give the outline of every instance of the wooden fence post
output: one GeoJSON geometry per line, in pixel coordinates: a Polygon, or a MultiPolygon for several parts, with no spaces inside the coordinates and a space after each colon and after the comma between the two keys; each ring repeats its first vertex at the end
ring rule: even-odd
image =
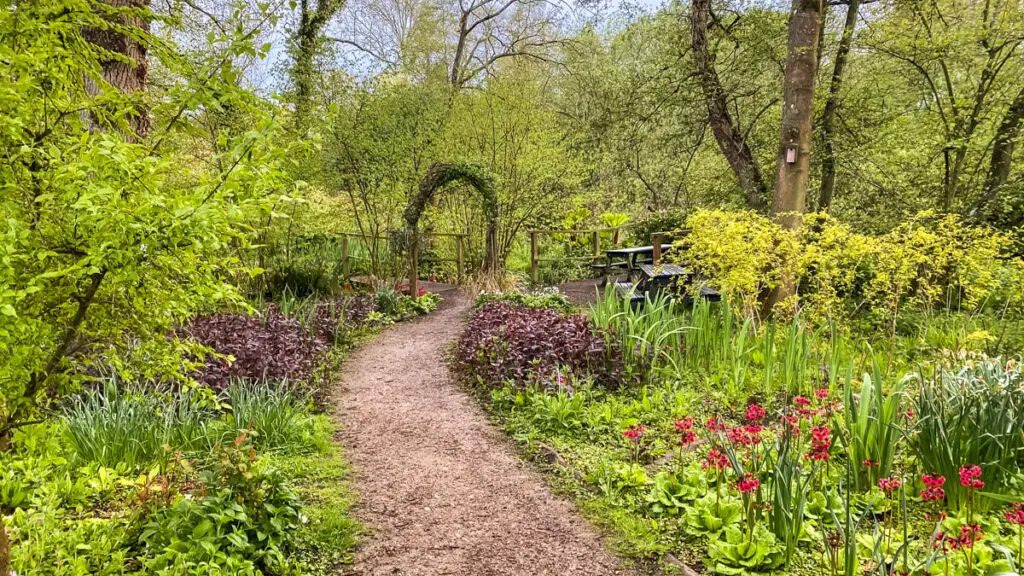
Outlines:
{"type": "Polygon", "coordinates": [[[621,240],[621,227],[616,227],[613,232],[613,243],[614,247],[619,247],[621,240]]]}
{"type": "Polygon", "coordinates": [[[409,295],[415,298],[418,293],[418,233],[414,232],[411,236],[409,243],[410,255],[409,286],[409,295]]]}
{"type": "Polygon", "coordinates": [[[592,232],[592,238],[593,256],[595,261],[600,260],[601,254],[600,231],[596,230],[592,232]]]}
{"type": "Polygon", "coordinates": [[[341,244],[342,256],[342,274],[346,277],[350,276],[349,240],[348,235],[343,235],[341,244]]]}
{"type": "Polygon", "coordinates": [[[657,266],[660,262],[661,254],[662,234],[658,233],[654,233],[651,237],[652,245],[653,249],[652,260],[653,265],[657,266]]]}
{"type": "Polygon", "coordinates": [[[457,262],[457,283],[461,283],[463,281],[464,267],[464,258],[463,235],[457,235],[456,238],[457,262]]]}
{"type": "Polygon", "coordinates": [[[531,279],[534,284],[539,284],[538,254],[538,244],[537,231],[530,231],[531,255],[531,279]]]}

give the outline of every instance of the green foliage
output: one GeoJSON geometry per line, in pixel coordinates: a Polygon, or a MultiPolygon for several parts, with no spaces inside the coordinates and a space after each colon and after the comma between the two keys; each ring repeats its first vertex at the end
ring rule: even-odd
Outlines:
{"type": "Polygon", "coordinates": [[[848,447],[851,461],[855,464],[854,485],[861,492],[876,486],[879,478],[889,478],[894,463],[896,443],[904,433],[902,426],[908,420],[907,413],[910,402],[905,392],[906,378],[895,381],[887,391],[884,386],[885,376],[875,360],[873,375],[863,374],[861,387],[857,389],[851,373],[847,375],[844,388],[844,428],[849,431],[849,440],[844,436],[842,440],[849,443],[848,447]]]}
{"type": "Polygon", "coordinates": [[[556,287],[551,287],[540,290],[524,292],[520,291],[490,292],[481,292],[477,297],[474,304],[474,308],[479,308],[491,302],[500,301],[512,302],[518,305],[530,308],[550,308],[568,314],[575,312],[577,308],[567,296],[559,291],[556,287]]]}
{"type": "Polygon", "coordinates": [[[688,528],[697,534],[717,535],[726,528],[740,523],[744,514],[742,502],[737,498],[716,493],[717,494],[708,494],[694,502],[692,506],[687,508],[685,515],[688,528]]]}
{"type": "Polygon", "coordinates": [[[255,458],[244,436],[240,436],[235,442],[216,447],[213,464],[202,476],[207,493],[195,499],[179,495],[165,507],[156,502],[157,509],[146,517],[137,542],[146,568],[158,574],[206,573],[211,574],[243,574],[282,573],[291,565],[287,552],[291,535],[300,525],[300,502],[281,474],[255,458]]]}
{"type": "Polygon", "coordinates": [[[252,383],[234,380],[224,391],[225,402],[230,411],[225,418],[227,425],[239,433],[248,432],[251,443],[262,451],[271,450],[281,450],[309,445],[312,421],[306,409],[310,399],[297,396],[285,382],[278,383],[262,382],[252,383]]]}
{"type": "Polygon", "coordinates": [[[70,401],[63,414],[64,436],[74,458],[84,463],[94,463],[110,467],[124,466],[131,470],[150,466],[154,462],[165,464],[175,451],[191,452],[209,449],[220,440],[221,431],[214,424],[215,413],[201,402],[198,392],[183,392],[178,396],[149,389],[125,387],[115,379],[110,379],[100,388],[89,391],[70,401]]]}
{"type": "Polygon", "coordinates": [[[686,221],[690,231],[677,242],[679,249],[675,257],[689,266],[732,300],[742,304],[747,315],[758,313],[761,296],[778,286],[783,274],[799,279],[799,299],[785,304],[781,310],[800,310],[801,315],[816,324],[846,323],[855,313],[887,326],[895,334],[897,320],[914,310],[950,309],[978,310],[1007,289],[1019,266],[1008,252],[1008,237],[985,227],[969,226],[954,215],[939,217],[925,211],[883,235],[856,234],[848,226],[823,215],[807,215],[799,233],[787,232],[770,219],[754,213],[699,210],[686,221]]]}
{"type": "Polygon", "coordinates": [[[671,516],[680,516],[690,504],[706,493],[707,487],[703,474],[695,470],[689,470],[680,474],[669,472],[660,472],[655,476],[654,483],[646,499],[653,515],[658,516],[664,515],[671,516]]]}
{"type": "Polygon", "coordinates": [[[1019,473],[1019,465],[1024,454],[1024,399],[1020,385],[1021,375],[1018,361],[983,358],[970,360],[959,370],[937,369],[931,379],[919,378],[920,391],[917,397],[917,413],[918,421],[916,445],[923,470],[946,476],[950,480],[945,487],[947,501],[955,510],[967,505],[967,491],[954,481],[962,465],[981,465],[985,484],[981,499],[975,504],[982,511],[992,509],[1005,496],[1017,493],[1013,480],[1019,473]]]}
{"type": "Polygon", "coordinates": [[[767,572],[781,565],[784,559],[781,547],[775,538],[774,534],[759,523],[749,535],[738,526],[731,525],[724,528],[720,538],[711,539],[708,549],[709,562],[717,574],[738,575],[760,572],[767,572]]]}
{"type": "Polygon", "coordinates": [[[249,272],[230,251],[251,244],[255,223],[265,221],[275,205],[290,203],[296,186],[284,169],[301,144],[279,146],[280,124],[260,101],[239,86],[235,60],[260,56],[243,29],[214,33],[208,44],[219,48],[185,60],[171,46],[138,29],[119,27],[119,32],[145,44],[170,74],[160,94],[122,94],[103,79],[98,63],[111,57],[83,37],[83,30],[109,27],[100,5],[72,2],[22,3],[0,14],[0,70],[8,81],[0,94],[3,160],[0,164],[0,236],[4,237],[0,270],[0,351],[6,359],[0,370],[0,437],[15,423],[29,419],[53,396],[73,387],[85,377],[81,365],[99,353],[116,362],[138,353],[150,360],[121,369],[142,371],[144,377],[180,375],[183,364],[176,341],[164,337],[174,324],[215,303],[241,303],[229,278],[249,272]],[[204,110],[229,108],[246,117],[245,130],[218,132],[203,163],[191,161],[189,150],[174,145],[203,130],[204,110]],[[146,108],[154,123],[146,139],[133,134],[133,118],[146,108]],[[97,85],[99,96],[89,91],[83,78],[97,85]]]}

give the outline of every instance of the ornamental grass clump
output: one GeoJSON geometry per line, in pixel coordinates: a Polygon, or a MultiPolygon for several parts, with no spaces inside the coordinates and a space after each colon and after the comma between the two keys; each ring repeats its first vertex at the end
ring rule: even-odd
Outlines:
{"type": "Polygon", "coordinates": [[[950,483],[945,486],[945,495],[950,508],[961,511],[971,505],[978,512],[986,512],[1011,491],[1011,479],[1018,471],[1024,449],[1024,391],[1019,367],[1012,361],[983,358],[969,363],[957,371],[938,370],[932,379],[920,379],[921,391],[917,398],[916,448],[923,469],[950,478],[959,477],[963,468],[981,464],[980,473],[970,467],[970,484],[950,483]],[[977,488],[979,484],[984,486],[984,493],[977,488]]]}

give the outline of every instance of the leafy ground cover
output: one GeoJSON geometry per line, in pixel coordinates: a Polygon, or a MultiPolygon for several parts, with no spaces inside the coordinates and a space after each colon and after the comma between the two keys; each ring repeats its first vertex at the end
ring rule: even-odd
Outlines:
{"type": "Polygon", "coordinates": [[[349,561],[361,529],[348,513],[352,500],[343,456],[333,440],[334,426],[316,402],[349,347],[373,334],[375,328],[411,315],[430,312],[440,299],[431,293],[416,298],[390,294],[346,297],[342,300],[281,300],[253,316],[229,312],[198,318],[181,330],[212,353],[196,370],[200,384],[133,383],[109,375],[59,405],[40,423],[19,428],[12,434],[10,450],[0,453],[0,505],[12,544],[12,567],[17,574],[324,574],[349,561]],[[390,309],[380,306],[385,298],[392,302],[390,309]]]}
{"type": "MultiPolygon", "coordinates": [[[[678,559],[698,571],[720,574],[1013,574],[1020,568],[1022,553],[1021,465],[1024,447],[1024,398],[1019,362],[966,347],[953,351],[928,344],[948,321],[920,320],[927,326],[891,345],[875,335],[855,332],[827,333],[796,321],[757,325],[724,305],[700,305],[688,310],[660,301],[632,308],[611,297],[601,298],[589,313],[591,337],[609,342],[623,375],[634,374],[641,380],[600,381],[605,365],[544,363],[527,347],[518,354],[486,355],[512,345],[517,333],[490,330],[486,319],[499,296],[474,312],[456,355],[456,368],[486,395],[488,406],[525,450],[549,463],[555,484],[575,496],[587,514],[610,529],[625,554],[659,563],[669,571],[678,559]],[[491,358],[486,373],[503,377],[481,377],[480,356],[491,358]],[[534,366],[520,378],[512,366],[534,366]]],[[[530,331],[541,334],[566,321],[562,312],[531,315],[521,307],[535,325],[530,331]]]]}

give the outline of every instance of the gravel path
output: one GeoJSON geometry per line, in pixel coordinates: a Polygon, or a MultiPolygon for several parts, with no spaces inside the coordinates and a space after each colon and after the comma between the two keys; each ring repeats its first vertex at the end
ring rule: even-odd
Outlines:
{"type": "Polygon", "coordinates": [[[443,358],[447,344],[459,335],[468,307],[456,294],[448,294],[448,302],[438,312],[414,322],[397,325],[355,353],[344,367],[337,414],[344,426],[342,440],[355,472],[353,480],[360,501],[355,513],[372,530],[367,542],[357,552],[354,575],[448,575],[471,576],[510,575],[599,575],[626,574],[617,559],[604,550],[599,537],[569,503],[552,495],[539,475],[520,461],[503,435],[490,424],[481,408],[451,381],[443,358]]]}

